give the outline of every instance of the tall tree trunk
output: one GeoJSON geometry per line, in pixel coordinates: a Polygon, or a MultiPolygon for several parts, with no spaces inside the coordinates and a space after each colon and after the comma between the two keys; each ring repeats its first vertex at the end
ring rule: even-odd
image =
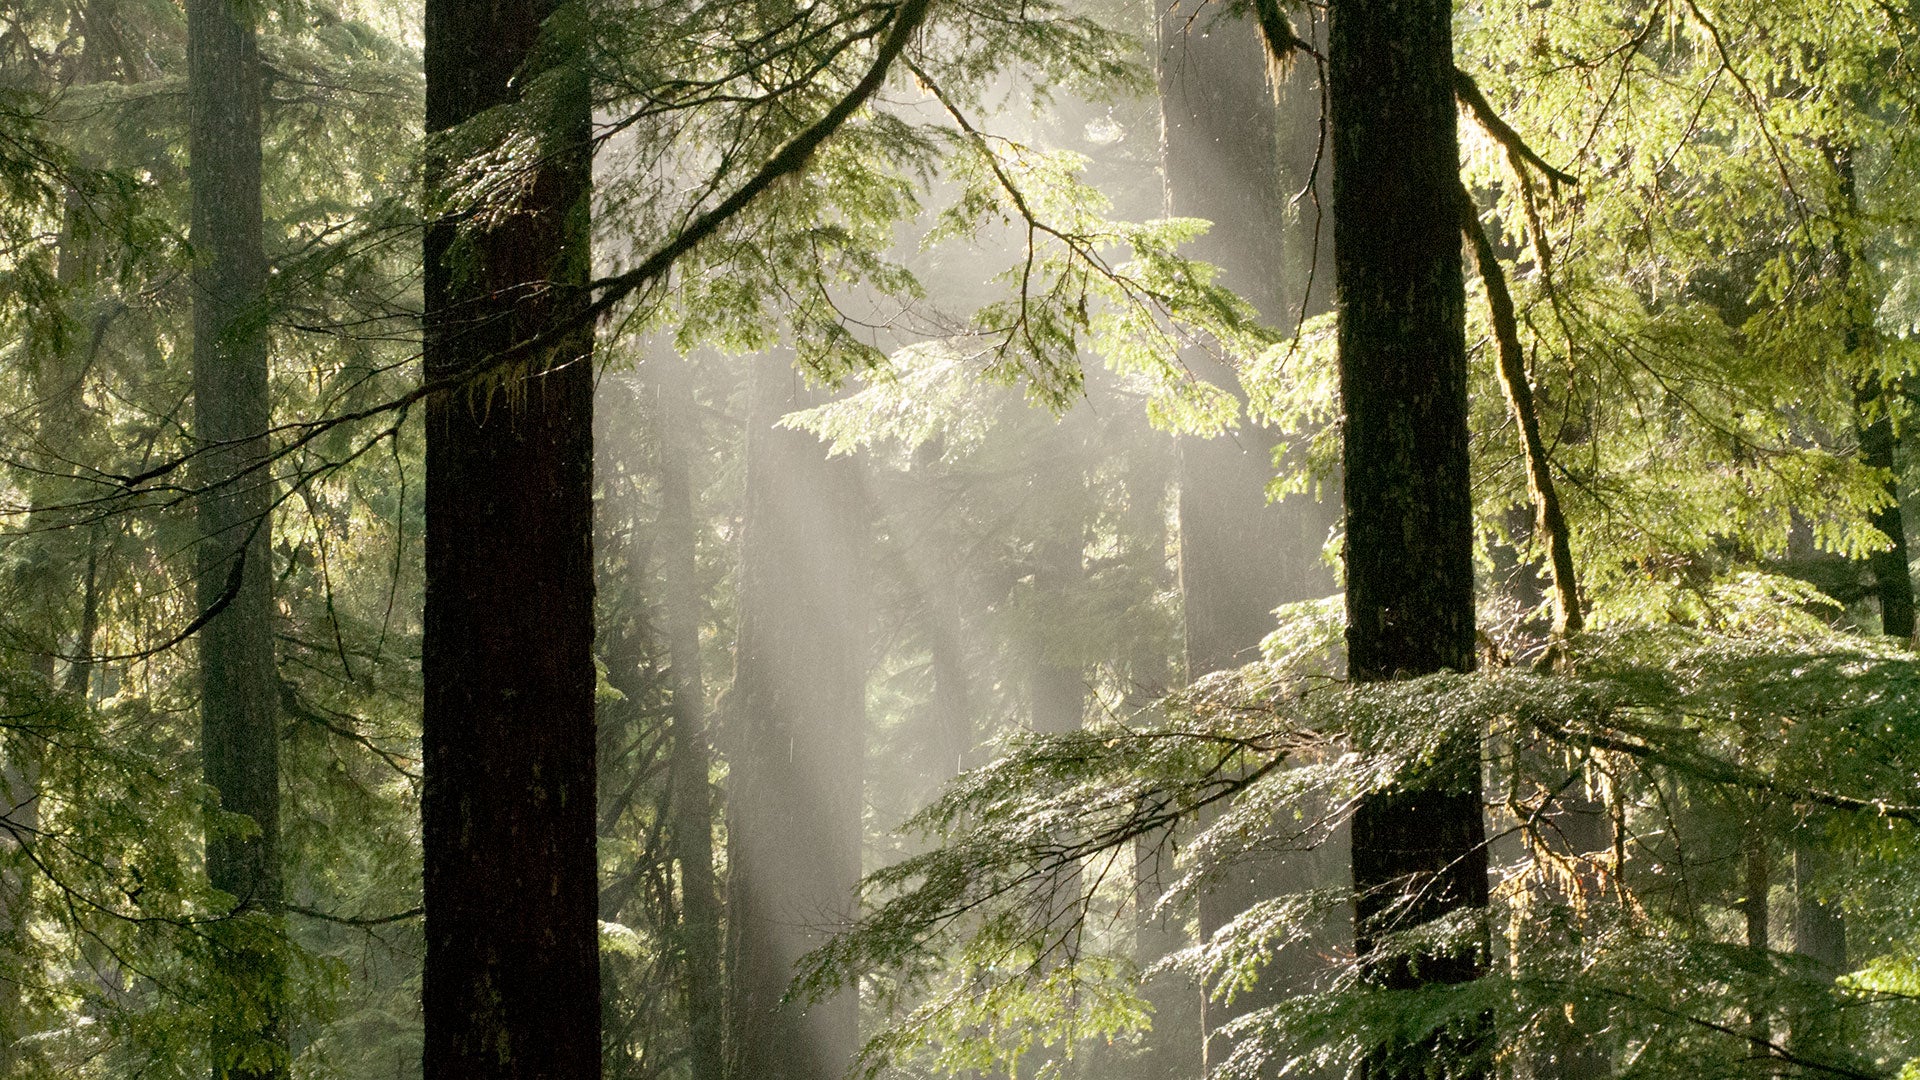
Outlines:
{"type": "Polygon", "coordinates": [[[204,781],[218,792],[219,811],[251,819],[243,830],[222,822],[209,823],[206,858],[210,883],[235,899],[234,918],[212,937],[215,972],[232,996],[215,1018],[211,1053],[215,1077],[285,1077],[288,1073],[280,922],[278,688],[273,649],[269,516],[273,497],[266,431],[270,422],[261,183],[261,67],[251,12],[232,0],[189,0],[187,5],[191,240],[193,248],[193,383],[201,494],[197,576],[199,607],[217,613],[199,633],[204,781]]]}
{"type": "MultiPolygon", "coordinates": [[[[1475,636],[1463,290],[1458,209],[1458,163],[1449,0],[1336,0],[1330,5],[1329,54],[1339,371],[1344,410],[1348,651],[1350,678],[1363,683],[1473,668],[1475,636]]],[[[1416,957],[1375,952],[1382,935],[1488,903],[1479,742],[1469,734],[1448,747],[1436,763],[1362,799],[1352,822],[1356,946],[1367,978],[1390,989],[1472,980],[1485,970],[1483,940],[1416,957]]],[[[1484,1073],[1490,1030],[1482,1029],[1380,1050],[1365,1063],[1374,1080],[1430,1075],[1436,1063],[1455,1075],[1484,1073]]]]}
{"type": "MultiPolygon", "coordinates": [[[[1280,87],[1270,87],[1268,53],[1254,22],[1216,15],[1216,8],[1172,4],[1161,15],[1158,70],[1168,213],[1206,218],[1216,225],[1191,248],[1194,255],[1222,267],[1223,282],[1250,300],[1269,324],[1290,328],[1296,306],[1312,302],[1301,294],[1314,252],[1312,210],[1297,228],[1287,225],[1287,203],[1307,181],[1317,138],[1318,99],[1310,72],[1302,70],[1280,87]]],[[[1331,523],[1331,510],[1302,495],[1269,505],[1265,488],[1274,475],[1272,453],[1285,433],[1250,424],[1220,438],[1181,438],[1179,472],[1180,575],[1188,678],[1258,660],[1260,642],[1274,627],[1273,610],[1283,603],[1323,596],[1335,587],[1318,557],[1331,523]]],[[[1209,937],[1255,901],[1313,885],[1310,870],[1275,859],[1248,860],[1199,899],[1199,934],[1209,937]]],[[[1232,1003],[1202,1002],[1201,1060],[1217,1063],[1229,1050],[1210,1033],[1237,1015],[1279,1000],[1306,977],[1313,963],[1304,955],[1276,961],[1262,985],[1238,994],[1232,1003]]],[[[1182,357],[1196,373],[1239,395],[1237,375],[1204,347],[1182,357]]],[[[1175,1034],[1161,1029],[1154,1038],[1163,1045],[1175,1034]]],[[[1191,1056],[1176,1068],[1192,1069],[1191,1056]]]]}
{"type": "MultiPolygon", "coordinates": [[[[1849,970],[1845,921],[1835,906],[1822,901],[1815,890],[1828,856],[1814,823],[1803,823],[1796,832],[1792,863],[1793,907],[1792,923],[1793,951],[1813,962],[1820,977],[1835,979],[1849,970]]],[[[1791,1044],[1796,1047],[1846,1045],[1848,1011],[1844,1008],[1842,999],[1833,999],[1833,1006],[1791,1015],[1791,1044]]]]}
{"type": "Polygon", "coordinates": [[[687,361],[672,356],[656,361],[658,449],[660,508],[654,543],[659,554],[663,628],[666,640],[671,691],[670,840],[680,876],[682,980],[689,1027],[689,1063],[692,1080],[722,1080],[724,1065],[724,1026],[719,897],[716,888],[712,843],[711,752],[708,741],[700,638],[702,602],[698,571],[696,497],[691,461],[700,439],[687,361]]]}
{"type": "Polygon", "coordinates": [[[729,925],[731,940],[730,1075],[741,1080],[839,1080],[858,1050],[857,999],[848,991],[814,1004],[780,1004],[801,957],[852,920],[860,870],[867,622],[861,564],[869,537],[858,467],[850,458],[828,459],[823,445],[811,435],[774,426],[780,417],[813,401],[781,352],[762,356],[753,375],[747,453],[747,508],[741,559],[736,665],[729,709],[730,787],[729,925]]]}
{"type": "Polygon", "coordinates": [[[1794,951],[1817,962],[1824,971],[1836,976],[1848,970],[1848,954],[1844,919],[1833,906],[1819,899],[1815,892],[1815,885],[1826,857],[1817,839],[1804,836],[1796,837],[1793,858],[1794,912],[1793,921],[1794,951]]]}
{"type": "MultiPolygon", "coordinates": [[[[513,211],[483,220],[431,219],[425,238],[426,380],[470,379],[427,400],[422,824],[425,865],[424,1077],[428,1080],[589,1080],[601,1074],[597,923],[591,440],[593,332],[586,322],[550,339],[551,348],[506,367],[490,366],[507,348],[562,325],[583,305],[589,268],[590,104],[584,75],[575,74],[556,98],[528,111],[540,116],[542,153],[513,211]]],[[[485,7],[430,0],[425,11],[426,128],[433,137],[492,107],[511,104],[542,73],[579,70],[541,31],[555,0],[507,0],[485,7]]],[[[443,143],[428,163],[429,206],[444,206],[453,165],[443,143]]]]}
{"type": "MultiPolygon", "coordinates": [[[[1140,1080],[1178,1080],[1192,1075],[1201,1058],[1200,1027],[1202,996],[1196,981],[1178,970],[1163,970],[1146,979],[1140,992],[1152,1011],[1152,1027],[1141,1057],[1121,1075],[1140,1080]]],[[[1175,866],[1175,836],[1170,828],[1137,838],[1134,844],[1133,889],[1134,896],[1133,957],[1140,969],[1149,969],[1189,942],[1184,911],[1154,911],[1167,889],[1178,876],[1175,866]]],[[[1156,468],[1128,479],[1126,535],[1135,537],[1135,548],[1122,554],[1139,566],[1164,565],[1168,540],[1165,516],[1166,487],[1178,457],[1165,461],[1166,469],[1156,468]]],[[[1159,635],[1142,634],[1132,642],[1125,669],[1124,710],[1129,723],[1142,726],[1165,720],[1156,705],[1174,683],[1177,661],[1159,635]]],[[[1152,578],[1158,588],[1173,584],[1157,572],[1152,578]]]]}

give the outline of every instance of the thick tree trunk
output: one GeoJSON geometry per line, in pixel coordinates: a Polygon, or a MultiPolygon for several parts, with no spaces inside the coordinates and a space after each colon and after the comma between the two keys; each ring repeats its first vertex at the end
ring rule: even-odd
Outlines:
{"type": "MultiPolygon", "coordinates": [[[[426,233],[426,380],[473,378],[427,400],[423,820],[426,925],[424,1077],[428,1080],[581,1080],[601,1075],[596,863],[591,430],[593,380],[591,325],[584,324],[552,341],[552,348],[505,368],[490,368],[491,359],[515,344],[550,330],[581,308],[589,265],[590,111],[584,77],[546,114],[551,127],[539,133],[545,152],[513,212],[487,222],[433,219],[426,233]]],[[[510,103],[538,72],[527,66],[560,62],[539,38],[553,0],[510,0],[481,9],[449,0],[429,0],[426,10],[427,131],[441,133],[494,106],[510,103]]],[[[439,156],[429,160],[429,205],[440,203],[453,163],[439,156]]]]}
{"type": "Polygon", "coordinates": [[[671,686],[670,841],[679,868],[683,994],[689,1022],[689,1062],[692,1080],[722,1080],[724,1065],[724,1025],[719,896],[716,890],[713,841],[712,757],[708,739],[700,638],[702,603],[697,557],[697,500],[691,461],[700,439],[686,361],[671,357],[658,361],[656,422],[658,426],[659,518],[654,541],[659,555],[663,621],[671,686]]]}
{"type": "MultiPolygon", "coordinates": [[[[1330,7],[1329,63],[1340,381],[1344,406],[1348,651],[1350,677],[1365,682],[1472,669],[1475,637],[1463,291],[1458,208],[1458,156],[1448,0],[1336,0],[1330,7]]],[[[1436,765],[1362,800],[1352,823],[1357,950],[1370,980],[1394,988],[1474,979],[1485,969],[1485,950],[1478,941],[1420,957],[1375,954],[1381,935],[1488,903],[1479,745],[1470,735],[1453,744],[1436,765]]],[[[1372,1078],[1430,1075],[1437,1054],[1470,1071],[1489,1031],[1381,1050],[1366,1062],[1372,1078]]]]}
{"type": "MultiPolygon", "coordinates": [[[[1216,225],[1191,251],[1222,268],[1222,281],[1250,300],[1267,323],[1290,330],[1314,256],[1312,208],[1290,228],[1286,204],[1307,183],[1318,138],[1319,101],[1311,71],[1303,68],[1278,89],[1269,85],[1268,54],[1257,26],[1247,19],[1218,17],[1215,7],[1170,5],[1161,15],[1158,72],[1163,118],[1168,213],[1206,218],[1216,225]]],[[[1319,557],[1333,511],[1302,495],[1269,505],[1265,490],[1275,471],[1271,454],[1285,433],[1249,424],[1223,437],[1180,439],[1179,487],[1180,571],[1187,674],[1192,679],[1259,659],[1259,644],[1275,625],[1273,610],[1283,603],[1323,596],[1335,588],[1319,557]]],[[[1279,959],[1263,986],[1238,994],[1232,1003],[1203,1002],[1201,1047],[1174,1046],[1178,1033],[1156,1029],[1155,1071],[1188,1071],[1198,1048],[1204,1061],[1217,1062],[1229,1051],[1209,1034],[1237,1015],[1276,1001],[1307,979],[1314,962],[1304,955],[1279,959]]],[[[1199,930],[1207,938],[1255,901],[1312,886],[1311,869],[1273,859],[1250,860],[1199,899],[1199,930]]],[[[1237,376],[1208,349],[1191,349],[1182,359],[1198,374],[1238,394],[1237,376]]]]}
{"type": "Polygon", "coordinates": [[[774,427],[780,416],[813,402],[783,353],[762,356],[752,379],[736,666],[728,713],[730,760],[729,926],[731,939],[730,1072],[741,1080],[839,1080],[858,1050],[857,999],[848,991],[816,1004],[780,1004],[799,959],[852,920],[861,865],[867,619],[862,573],[868,534],[858,466],[849,458],[828,459],[823,445],[810,434],[774,427]]]}
{"type": "Polygon", "coordinates": [[[231,997],[216,1015],[211,1053],[215,1077],[283,1077],[288,1070],[278,912],[280,899],[277,683],[273,649],[269,514],[273,498],[266,431],[270,423],[261,188],[261,66],[251,14],[231,0],[189,0],[187,7],[193,311],[193,383],[201,494],[197,574],[199,607],[217,613],[199,633],[204,781],[218,792],[219,811],[251,819],[244,830],[220,821],[208,825],[207,866],[210,884],[235,898],[234,922],[223,925],[212,941],[215,970],[231,997]]]}

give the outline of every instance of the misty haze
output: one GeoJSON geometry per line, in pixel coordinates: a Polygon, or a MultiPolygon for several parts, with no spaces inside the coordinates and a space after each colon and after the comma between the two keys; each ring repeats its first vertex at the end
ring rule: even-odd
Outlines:
{"type": "Polygon", "coordinates": [[[1920,667],[1907,527],[1920,370],[1920,9],[1902,0],[542,0],[4,0],[0,36],[0,1080],[1920,1080],[1920,667]]]}

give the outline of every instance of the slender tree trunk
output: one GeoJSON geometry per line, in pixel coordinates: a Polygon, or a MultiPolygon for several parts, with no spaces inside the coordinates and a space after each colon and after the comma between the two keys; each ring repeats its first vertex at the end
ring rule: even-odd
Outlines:
{"type": "Polygon", "coordinates": [[[783,353],[761,356],[752,380],[747,456],[747,503],[739,586],[739,625],[730,708],[729,864],[730,1000],[730,1076],[745,1080],[839,1080],[858,1051],[857,1000],[849,991],[813,1004],[781,1004],[799,959],[852,920],[861,861],[867,620],[862,574],[868,532],[857,464],[849,458],[827,459],[825,447],[810,434],[775,427],[778,418],[813,401],[783,353]]]}
{"type": "MultiPolygon", "coordinates": [[[[1792,930],[1794,952],[1813,961],[1820,976],[1833,980],[1849,970],[1846,924],[1836,907],[1821,900],[1815,891],[1827,857],[1817,836],[1806,835],[1814,830],[1804,823],[1795,839],[1792,864],[1793,906],[1792,930]]],[[[1847,1011],[1838,999],[1832,999],[1834,1005],[1814,1011],[1803,1012],[1791,1017],[1791,1044],[1796,1047],[1845,1046],[1848,1032],[1847,1011]]]]}
{"type": "MultiPolygon", "coordinates": [[[[1764,818],[1757,812],[1743,826],[1745,833],[1744,843],[1743,894],[1739,905],[1745,927],[1745,942],[1749,949],[1765,954],[1771,947],[1770,902],[1772,880],[1772,860],[1764,818]]],[[[1770,1010],[1762,993],[1749,1006],[1750,1034],[1762,1044],[1771,1040],[1772,1025],[1770,1010]]]]}
{"type": "MultiPolygon", "coordinates": [[[[1869,374],[1856,385],[1857,433],[1863,463],[1889,473],[1884,487],[1889,504],[1872,514],[1872,524],[1889,539],[1889,548],[1871,553],[1868,559],[1881,612],[1882,633],[1911,641],[1915,631],[1915,604],[1906,533],[1900,500],[1901,488],[1895,468],[1896,441],[1891,414],[1892,398],[1877,375],[1869,374]]],[[[1843,345],[1849,357],[1876,346],[1872,305],[1856,276],[1854,247],[1844,231],[1832,242],[1837,274],[1845,293],[1846,310],[1843,345]]],[[[1841,199],[1849,223],[1858,221],[1859,204],[1851,144],[1829,150],[1829,158],[1839,178],[1841,199]]]]}
{"type": "MultiPolygon", "coordinates": [[[[592,328],[582,323],[538,355],[495,370],[492,357],[557,325],[582,307],[589,268],[590,104],[583,75],[556,100],[542,104],[541,155],[513,212],[486,220],[431,219],[425,236],[426,380],[472,377],[466,385],[430,397],[427,406],[422,824],[426,921],[424,1077],[428,1080],[591,1080],[601,1074],[597,922],[592,520],[592,328]]],[[[424,29],[429,138],[514,99],[544,68],[567,63],[560,44],[541,37],[554,0],[507,0],[481,9],[449,0],[428,0],[424,29]]],[[[444,205],[452,166],[443,143],[428,164],[429,205],[444,205]]]]}
{"type": "MultiPolygon", "coordinates": [[[[97,427],[83,404],[84,367],[62,320],[54,320],[55,334],[28,334],[25,344],[33,378],[33,398],[39,405],[37,443],[47,449],[28,479],[27,558],[18,560],[10,582],[15,604],[40,610],[32,666],[52,706],[56,685],[73,699],[86,699],[93,665],[88,661],[98,631],[100,551],[104,530],[98,521],[82,531],[55,509],[71,497],[71,488],[60,479],[72,462],[84,459],[97,427]],[[81,610],[65,677],[55,680],[75,582],[69,572],[80,557],[70,538],[85,535],[84,577],[80,582],[81,610]]],[[[32,1030],[23,995],[36,876],[24,849],[40,828],[40,788],[46,749],[45,735],[21,726],[0,740],[0,905],[0,971],[14,974],[0,979],[0,1077],[25,1070],[28,1054],[16,1052],[32,1030]]],[[[63,302],[87,298],[96,276],[98,245],[89,238],[88,205],[80,192],[70,186],[64,195],[55,271],[63,302]]],[[[72,74],[73,86],[89,86],[108,78],[107,14],[101,0],[88,0],[80,22],[79,57],[72,74]]]]}
{"type": "MultiPolygon", "coordinates": [[[[1152,1010],[1152,1026],[1143,1055],[1121,1075],[1142,1080],[1179,1080],[1191,1076],[1201,1056],[1199,1043],[1201,995],[1197,983],[1181,971],[1164,970],[1146,979],[1140,992],[1152,1010]]],[[[1134,962],[1146,970],[1187,944],[1186,911],[1154,911],[1168,887],[1177,879],[1175,837],[1170,828],[1137,838],[1134,845],[1134,962]]],[[[1130,723],[1143,726],[1165,718],[1146,716],[1174,683],[1176,662],[1165,641],[1152,634],[1135,639],[1127,662],[1124,706],[1130,723]]],[[[1167,472],[1155,468],[1143,482],[1137,477],[1129,482],[1127,534],[1137,538],[1138,548],[1129,556],[1143,566],[1165,561],[1168,534],[1164,518],[1167,472]]],[[[1156,581],[1162,588],[1172,581],[1156,581]]]]}
{"type": "Polygon", "coordinates": [[[930,591],[925,600],[930,607],[928,635],[932,681],[931,718],[933,722],[933,737],[939,753],[939,768],[933,775],[943,780],[967,770],[974,742],[970,701],[971,693],[963,643],[965,620],[960,589],[956,582],[948,582],[930,591]]]}
{"type": "Polygon", "coordinates": [[[1795,844],[1793,860],[1794,908],[1793,931],[1795,952],[1818,962],[1825,971],[1837,976],[1848,969],[1848,954],[1844,919],[1832,906],[1820,900],[1814,890],[1825,857],[1816,841],[1801,836],[1795,844]]]}
{"type": "MultiPolygon", "coordinates": [[[[1336,0],[1330,7],[1329,63],[1340,381],[1344,406],[1348,651],[1350,676],[1361,683],[1473,668],[1475,636],[1463,290],[1458,209],[1458,164],[1449,0],[1336,0]]],[[[1466,735],[1445,749],[1435,764],[1361,800],[1352,824],[1356,939],[1363,970],[1372,982],[1393,989],[1472,980],[1486,969],[1483,940],[1417,957],[1375,952],[1382,935],[1488,902],[1478,738],[1466,735]]],[[[1482,1073],[1491,1031],[1482,1029],[1380,1050],[1365,1063],[1374,1080],[1428,1075],[1439,1056],[1454,1075],[1482,1073]]]]}
{"type": "MultiPolygon", "coordinates": [[[[1912,641],[1915,628],[1914,591],[1909,569],[1908,545],[1900,501],[1901,487],[1895,467],[1895,439],[1888,410],[1890,403],[1878,378],[1871,376],[1860,385],[1857,395],[1860,417],[1858,432],[1862,460],[1869,466],[1887,471],[1886,492],[1890,503],[1873,514],[1872,524],[1891,541],[1888,548],[1870,553],[1868,563],[1873,572],[1874,593],[1879,602],[1883,634],[1912,641]]],[[[1857,331],[1850,326],[1848,335],[1851,339],[1857,331]]]]}
{"type": "Polygon", "coordinates": [[[210,884],[235,898],[234,918],[212,937],[215,971],[232,996],[215,1018],[212,1057],[215,1077],[284,1077],[288,1074],[280,923],[278,689],[273,649],[269,514],[273,497],[266,431],[270,422],[261,192],[261,67],[251,13],[231,0],[188,0],[191,238],[193,249],[193,381],[201,495],[197,577],[200,609],[219,612],[199,633],[204,779],[218,794],[220,812],[251,819],[244,830],[216,821],[208,829],[207,865],[210,884]]]}
{"type": "Polygon", "coordinates": [[[663,617],[671,688],[671,842],[680,878],[682,979],[689,1024],[689,1061],[692,1080],[722,1080],[724,1065],[724,1025],[719,896],[716,890],[712,841],[711,752],[708,741],[700,638],[702,602],[697,559],[697,502],[691,460],[700,438],[686,360],[670,357],[659,361],[657,409],[660,510],[654,543],[659,554],[663,617]]]}

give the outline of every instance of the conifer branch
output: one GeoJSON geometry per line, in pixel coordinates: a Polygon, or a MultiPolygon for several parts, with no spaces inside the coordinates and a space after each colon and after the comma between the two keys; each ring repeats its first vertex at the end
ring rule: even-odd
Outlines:
{"type": "Polygon", "coordinates": [[[1551,188],[1563,183],[1569,186],[1578,186],[1578,177],[1550,166],[1515,130],[1501,118],[1470,75],[1456,67],[1454,71],[1454,92],[1456,97],[1472,114],[1482,128],[1513,155],[1531,165],[1547,177],[1551,188]]]}
{"type": "Polygon", "coordinates": [[[693,221],[688,227],[628,271],[588,283],[588,289],[599,291],[599,296],[564,324],[527,341],[509,352],[521,354],[533,351],[581,323],[597,318],[629,295],[667,273],[677,260],[707,239],[780,180],[801,171],[817,149],[881,88],[893,64],[926,19],[932,0],[904,0],[895,11],[888,32],[862,78],[820,118],[779,147],[739,189],[693,221]]]}

